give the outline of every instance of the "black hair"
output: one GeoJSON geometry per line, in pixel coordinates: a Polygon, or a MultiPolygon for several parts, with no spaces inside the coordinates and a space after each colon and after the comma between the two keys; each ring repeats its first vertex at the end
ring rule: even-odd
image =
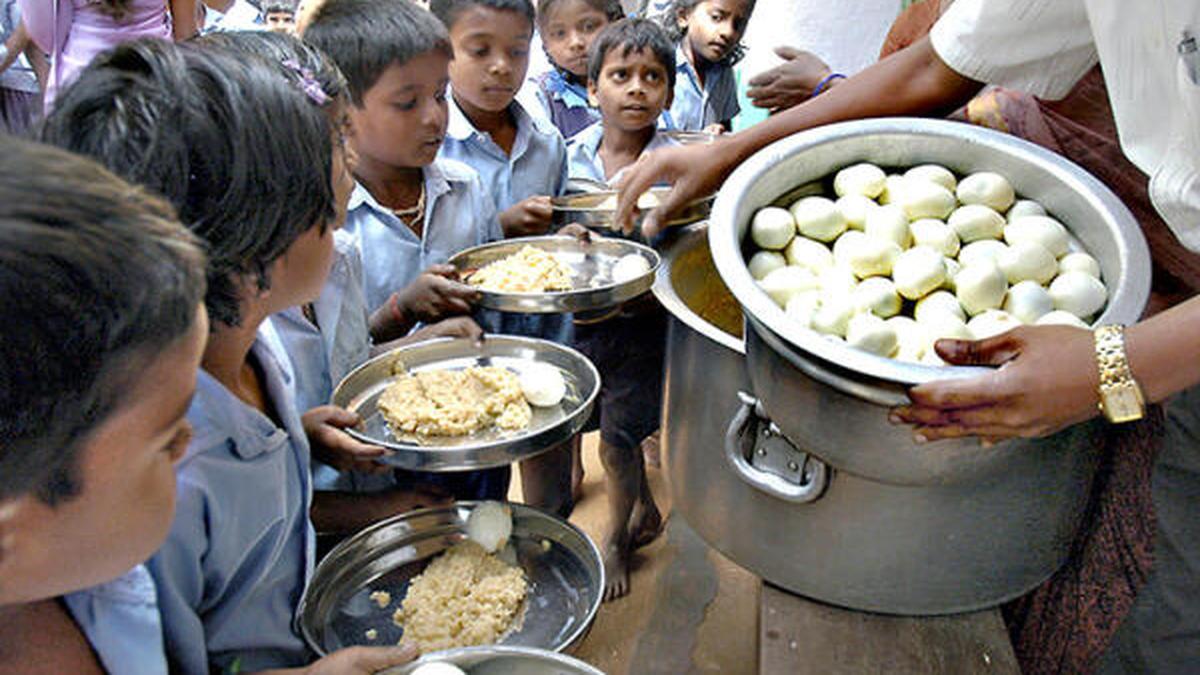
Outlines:
{"type": "Polygon", "coordinates": [[[536,22],[534,6],[530,0],[430,0],[430,11],[443,23],[447,30],[451,28],[463,11],[473,7],[484,7],[499,11],[508,11],[515,12],[527,18],[532,28],[536,22]]]}
{"type": "MultiPolygon", "coordinates": [[[[678,25],[680,17],[686,14],[690,14],[694,7],[704,0],[673,0],[670,9],[661,16],[661,22],[673,42],[678,43],[682,41],[686,35],[686,30],[678,25]]],[[[734,65],[743,58],[746,48],[740,38],[738,42],[720,62],[726,65],[734,65]]],[[[750,12],[752,12],[757,0],[747,0],[750,12]]]]}
{"type": "Polygon", "coordinates": [[[604,28],[591,45],[589,56],[589,81],[597,82],[608,54],[616,49],[621,49],[622,56],[627,56],[633,52],[647,50],[656,58],[666,71],[668,90],[673,90],[676,78],[676,67],[675,48],[663,28],[656,23],[646,19],[634,18],[615,22],[604,28]]]}
{"type": "Polygon", "coordinates": [[[164,195],[177,208],[182,222],[205,241],[209,254],[206,304],[212,321],[238,326],[243,280],[252,279],[261,290],[270,287],[269,268],[300,236],[315,226],[324,228],[335,215],[332,175],[332,120],[295,80],[283,76],[277,63],[199,44],[179,44],[147,39],[125,43],[96,57],[57,101],[55,111],[43,122],[42,137],[45,141],[93,157],[124,178],[164,195]]]}
{"type": "Polygon", "coordinates": [[[93,431],[118,408],[146,364],[192,329],[205,286],[205,259],[198,240],[175,220],[174,210],[165,201],[121,180],[96,163],[49,146],[0,137],[0,315],[5,319],[0,345],[0,501],[32,493],[52,505],[79,492],[78,453],[93,431]]]}
{"type": "Polygon", "coordinates": [[[265,15],[276,13],[286,13],[295,14],[295,8],[291,3],[277,2],[272,2],[265,5],[262,13],[265,15]]]}
{"type": "MultiPolygon", "coordinates": [[[[625,14],[622,6],[620,0],[581,0],[587,5],[596,11],[604,14],[611,23],[625,18],[625,14]]],[[[546,13],[563,0],[539,0],[537,6],[537,16],[539,23],[544,20],[546,13]]]]}
{"type": "Polygon", "coordinates": [[[278,68],[285,77],[295,80],[297,87],[309,86],[305,76],[310,73],[312,78],[319,86],[322,93],[334,99],[344,99],[348,93],[348,85],[346,79],[331,57],[316,47],[289,34],[270,31],[220,31],[192,39],[193,43],[244,55],[251,58],[262,58],[278,68]]]}
{"type": "Polygon", "coordinates": [[[402,65],[420,55],[438,50],[449,57],[452,53],[446,29],[432,15],[409,0],[328,0],[316,10],[304,32],[304,40],[330,56],[346,77],[353,103],[361,107],[365,93],[375,85],[384,72],[393,65],[402,65]]]}

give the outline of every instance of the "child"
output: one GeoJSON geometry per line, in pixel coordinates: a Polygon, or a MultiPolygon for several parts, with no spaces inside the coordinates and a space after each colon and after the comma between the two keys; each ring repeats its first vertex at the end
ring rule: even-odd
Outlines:
{"type": "MultiPolygon", "coordinates": [[[[346,231],[355,238],[364,266],[366,304],[373,313],[372,334],[379,340],[402,335],[414,326],[469,312],[478,292],[454,279],[454,270],[443,263],[457,251],[503,238],[492,203],[478,176],[469,166],[436,156],[446,134],[448,69],[451,52],[445,29],[432,15],[405,0],[327,0],[312,14],[304,34],[306,41],[328,52],[347,77],[351,101],[349,141],[356,158],[355,185],[349,204],[346,231]]],[[[508,491],[509,467],[490,470],[439,475],[436,482],[459,498],[504,499],[508,491]]]]}
{"type": "Polygon", "coordinates": [[[514,97],[525,78],[534,26],[534,9],[528,0],[437,0],[431,3],[432,10],[448,29],[454,55],[449,68],[452,96],[449,107],[450,117],[442,156],[463,162],[478,172],[493,199],[505,237],[545,234],[549,229],[552,215],[549,198],[563,191],[567,170],[565,146],[560,133],[542,117],[530,115],[514,97]]]}
{"type": "Polygon", "coordinates": [[[537,13],[539,33],[546,53],[554,67],[537,78],[537,97],[549,119],[568,141],[577,133],[600,119],[599,111],[589,104],[587,91],[588,75],[588,50],[596,35],[611,22],[624,18],[619,0],[540,0],[537,13]]]}
{"type": "MultiPolygon", "coordinates": [[[[649,294],[630,302],[605,318],[576,322],[575,345],[592,360],[602,375],[598,404],[602,462],[605,466],[610,517],[602,545],[607,581],[605,600],[615,599],[628,593],[628,566],[632,550],[653,540],[661,530],[661,516],[648,486],[640,444],[658,428],[662,398],[667,316],[649,294]]],[[[602,31],[593,44],[589,64],[589,99],[601,112],[603,121],[577,134],[569,149],[572,177],[584,177],[603,182],[612,181],[644,152],[669,143],[656,129],[657,118],[670,103],[675,72],[674,50],[664,30],[646,19],[619,20],[602,31]]]]}
{"type": "Polygon", "coordinates": [[[675,0],[672,11],[664,17],[664,25],[678,44],[677,59],[678,74],[674,90],[674,99],[669,112],[670,124],[681,130],[703,130],[718,134],[732,129],[731,121],[739,112],[736,81],[732,66],[740,58],[743,51],[741,40],[756,0],[675,0]]]}
{"type": "MultiPolygon", "coordinates": [[[[313,299],[321,289],[332,258],[332,231],[338,226],[350,186],[343,154],[326,107],[333,101],[313,75],[321,58],[314,50],[285,64],[198,45],[177,48],[163,41],[131,42],[97,59],[63,96],[44,129],[46,137],[105,159],[114,168],[166,195],[179,209],[182,220],[205,241],[208,251],[206,307],[212,322],[194,397],[187,415],[195,433],[176,471],[179,486],[174,523],[165,543],[148,563],[157,586],[167,654],[173,671],[188,673],[304,665],[311,656],[294,627],[294,613],[312,569],[314,536],[308,514],[311,501],[309,447],[291,393],[286,362],[265,319],[278,311],[313,299]]],[[[362,653],[348,652],[329,656],[321,668],[352,666],[362,653]]],[[[97,626],[105,626],[106,615],[91,616],[97,626]]]]}
{"type": "MultiPolygon", "coordinates": [[[[371,331],[364,298],[362,262],[352,236],[340,229],[334,231],[334,259],[320,296],[310,303],[285,309],[270,320],[290,361],[292,388],[312,450],[314,481],[312,519],[319,535],[344,535],[400,511],[437,504],[442,498],[426,488],[399,490],[389,466],[374,461],[386,452],[382,447],[361,443],[342,430],[359,423],[359,416],[329,404],[335,384],[371,356],[371,331]]],[[[346,80],[328,58],[315,59],[311,49],[296,49],[300,45],[294,37],[270,32],[238,32],[202,37],[199,44],[240,53],[248,57],[260,56],[279,64],[295,62],[310,73],[330,100],[325,107],[340,136],[347,131],[349,102],[346,80]]],[[[445,336],[476,336],[479,330],[466,317],[426,327],[397,342],[445,336]]]]}
{"type": "Polygon", "coordinates": [[[173,467],[189,441],[190,429],[184,417],[194,386],[207,331],[204,307],[204,257],[195,238],[179,225],[169,204],[117,178],[93,162],[50,147],[0,138],[0,313],[5,319],[0,348],[0,626],[0,672],[98,672],[97,658],[110,672],[167,672],[153,586],[142,563],[160,545],[170,526],[174,499],[173,467]],[[89,603],[72,594],[61,604],[54,597],[98,584],[110,592],[96,595],[114,620],[108,630],[77,624],[69,613],[89,611],[89,603]]]}
{"type": "Polygon", "coordinates": [[[290,34],[295,33],[295,10],[292,4],[285,2],[272,2],[267,4],[264,13],[266,26],[270,31],[290,34]]]}
{"type": "MultiPolygon", "coordinates": [[[[454,51],[449,67],[451,86],[450,116],[441,156],[461,161],[477,171],[488,189],[506,237],[544,234],[550,229],[552,214],[550,197],[563,193],[567,174],[566,149],[561,135],[547,119],[529,114],[515,97],[525,79],[534,27],[534,9],[529,0],[433,0],[431,10],[445,24],[454,51]]],[[[572,466],[580,466],[571,448],[574,440],[521,463],[523,491],[527,502],[565,516],[573,509],[572,466]]],[[[572,324],[568,315],[494,315],[486,318],[501,332],[535,336],[568,343],[572,324]]]]}

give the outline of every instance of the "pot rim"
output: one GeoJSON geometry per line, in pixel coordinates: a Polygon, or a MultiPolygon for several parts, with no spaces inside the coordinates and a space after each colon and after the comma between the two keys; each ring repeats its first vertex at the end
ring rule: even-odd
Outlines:
{"type": "Polygon", "coordinates": [[[743,356],[746,352],[745,341],[727,333],[706,320],[687,305],[675,290],[672,275],[673,267],[679,256],[689,250],[691,245],[704,245],[703,241],[697,244],[693,244],[694,240],[708,237],[708,223],[705,221],[685,227],[663,247],[661,253],[662,262],[656,271],[656,277],[651,290],[657,299],[673,317],[708,339],[743,356]]]}
{"type": "MultiPolygon", "coordinates": [[[[819,127],[784,138],[758,151],[736,169],[724,183],[714,204],[709,226],[709,244],[717,271],[748,315],[756,319],[796,349],[855,372],[888,381],[910,385],[945,379],[970,377],[989,372],[991,368],[915,364],[878,356],[833,341],[788,319],[785,314],[754,281],[744,261],[736,216],[749,189],[782,161],[824,145],[856,137],[886,135],[950,137],[969,145],[983,146],[1020,162],[1034,165],[1047,172],[1064,187],[1083,197],[1097,213],[1104,214],[1114,227],[1117,255],[1128,262],[1125,272],[1143,270],[1145,274],[1123,273],[1097,323],[1130,323],[1137,320],[1149,296],[1151,266],[1148,246],[1132,213],[1108,187],[1074,163],[1033,143],[993,130],[945,120],[897,117],[844,122],[819,127]]],[[[826,177],[822,175],[797,177],[793,185],[826,177]]]]}

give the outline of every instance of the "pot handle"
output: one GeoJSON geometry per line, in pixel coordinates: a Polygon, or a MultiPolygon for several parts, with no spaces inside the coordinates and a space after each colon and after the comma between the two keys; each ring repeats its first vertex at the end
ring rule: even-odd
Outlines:
{"type": "Polygon", "coordinates": [[[725,457],[729,466],[740,479],[760,491],[779,499],[793,503],[810,503],[819,499],[828,483],[830,471],[824,462],[815,456],[795,448],[778,430],[766,415],[759,401],[751,395],[739,390],[738,395],[741,404],[729,423],[725,438],[725,457]],[[789,473],[795,473],[795,479],[785,478],[782,474],[757,468],[747,461],[747,455],[756,452],[765,457],[771,452],[782,454],[783,458],[779,463],[785,465],[789,473]],[[760,434],[771,446],[770,450],[760,446],[760,434]]]}

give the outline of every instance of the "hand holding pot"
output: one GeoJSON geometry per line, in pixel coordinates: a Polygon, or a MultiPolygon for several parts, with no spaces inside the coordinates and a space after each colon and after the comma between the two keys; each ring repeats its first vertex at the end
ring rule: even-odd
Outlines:
{"type": "Polygon", "coordinates": [[[936,346],[939,356],[952,365],[1000,366],[995,372],[974,378],[943,380],[914,387],[908,393],[914,404],[893,409],[892,421],[913,424],[917,442],[964,436],[979,436],[989,439],[1045,436],[1098,415],[1098,375],[1094,354],[1092,333],[1087,330],[1064,326],[1024,326],[982,341],[939,340],[936,346]]]}

